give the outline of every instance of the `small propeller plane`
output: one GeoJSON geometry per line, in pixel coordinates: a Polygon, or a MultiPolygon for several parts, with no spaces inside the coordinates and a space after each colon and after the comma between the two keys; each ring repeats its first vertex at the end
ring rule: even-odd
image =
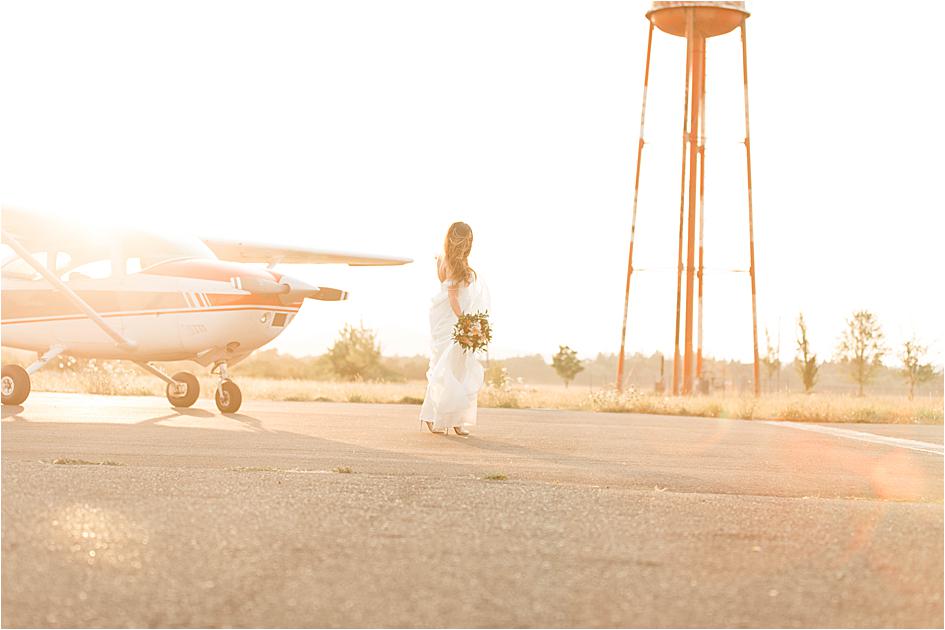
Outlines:
{"type": "Polygon", "coordinates": [[[21,405],[30,393],[30,375],[61,354],[98,359],[131,361],[166,383],[166,396],[172,406],[181,408],[193,405],[199,397],[199,381],[191,372],[179,372],[170,376],[153,362],[193,360],[219,378],[214,400],[222,413],[234,413],[241,407],[242,393],[229,376],[227,369],[279,335],[296,316],[305,299],[328,301],[346,300],[346,291],[311,285],[273,269],[277,264],[344,264],[352,266],[404,265],[412,259],[157,234],[132,229],[100,228],[11,208],[2,208],[2,243],[13,251],[0,265],[2,281],[1,345],[38,352],[38,360],[26,368],[15,365],[2,365],[2,404],[21,405]]]}

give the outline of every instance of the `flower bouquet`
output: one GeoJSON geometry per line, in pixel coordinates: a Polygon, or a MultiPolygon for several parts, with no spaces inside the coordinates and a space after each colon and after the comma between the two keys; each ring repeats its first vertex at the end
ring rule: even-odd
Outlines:
{"type": "Polygon", "coordinates": [[[472,314],[464,314],[460,316],[454,327],[452,338],[465,352],[470,351],[474,352],[486,350],[488,345],[491,341],[492,332],[488,317],[488,312],[479,312],[472,314]]]}

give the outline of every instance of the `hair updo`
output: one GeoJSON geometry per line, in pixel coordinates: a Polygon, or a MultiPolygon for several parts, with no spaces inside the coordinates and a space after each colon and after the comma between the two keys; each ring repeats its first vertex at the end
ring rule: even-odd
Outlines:
{"type": "Polygon", "coordinates": [[[470,253],[473,241],[473,233],[471,227],[463,222],[455,222],[448,228],[444,246],[444,261],[446,278],[453,283],[467,285],[476,277],[476,272],[468,265],[468,257],[470,253]]]}

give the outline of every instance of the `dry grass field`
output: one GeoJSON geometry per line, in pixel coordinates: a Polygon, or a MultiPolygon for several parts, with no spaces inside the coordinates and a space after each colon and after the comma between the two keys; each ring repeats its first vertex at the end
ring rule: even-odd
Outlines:
{"type": "MultiPolygon", "coordinates": [[[[750,419],[768,419],[819,422],[839,422],[943,424],[943,397],[923,395],[910,402],[906,396],[874,396],[858,397],[826,393],[807,395],[796,393],[767,394],[758,399],[734,394],[717,394],[687,398],[675,398],[632,390],[621,392],[606,388],[513,385],[503,388],[485,387],[480,396],[480,405],[484,407],[582,410],[750,419]]],[[[421,381],[393,383],[292,380],[281,380],[238,376],[237,380],[245,399],[419,404],[424,396],[425,383],[421,381]]],[[[33,375],[33,390],[40,391],[89,393],[116,395],[164,395],[164,385],[152,376],[142,373],[136,368],[107,364],[96,370],[70,371],[43,370],[33,375]]],[[[201,375],[202,397],[212,397],[216,379],[201,375]]]]}

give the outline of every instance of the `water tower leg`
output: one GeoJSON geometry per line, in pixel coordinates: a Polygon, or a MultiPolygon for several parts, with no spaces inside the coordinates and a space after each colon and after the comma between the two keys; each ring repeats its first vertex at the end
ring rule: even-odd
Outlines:
{"type": "Polygon", "coordinates": [[[703,293],[704,271],[704,249],[703,245],[704,227],[704,180],[705,170],[704,166],[705,158],[705,111],[706,73],[706,47],[704,45],[702,63],[702,93],[700,115],[699,170],[699,244],[697,280],[698,284],[698,294],[697,309],[698,315],[697,334],[696,381],[701,381],[703,377],[703,293]]]}
{"type": "Polygon", "coordinates": [[[685,339],[684,369],[682,395],[690,395],[693,391],[694,358],[693,345],[694,286],[696,229],[698,169],[698,152],[703,72],[702,71],[703,52],[705,45],[705,37],[692,31],[689,36],[692,65],[692,92],[690,106],[689,149],[688,229],[687,237],[686,282],[685,339]]]}
{"type": "Polygon", "coordinates": [[[650,63],[652,38],[654,29],[654,25],[651,21],[649,29],[645,67],[644,83],[642,100],[640,126],[635,177],[630,239],[625,292],[625,300],[622,325],[620,351],[618,363],[616,382],[616,389],[622,390],[624,377],[625,345],[631,277],[633,269],[632,264],[639,191],[642,153],[644,145],[644,127],[650,63]]]}
{"type": "Polygon", "coordinates": [[[757,325],[756,286],[756,273],[754,249],[752,187],[750,148],[749,115],[747,55],[746,30],[744,20],[740,26],[741,32],[744,90],[745,118],[745,139],[747,178],[748,215],[750,258],[750,272],[752,307],[752,325],[754,360],[753,378],[754,382],[754,396],[760,396],[760,379],[757,325]]]}
{"type": "Polygon", "coordinates": [[[688,34],[694,32],[693,12],[689,9],[687,27],[687,51],[685,81],[685,92],[683,114],[680,201],[679,236],[677,274],[676,311],[672,393],[675,397],[679,393],[680,357],[679,346],[680,332],[681,298],[683,263],[682,253],[683,247],[685,204],[686,163],[688,135],[687,127],[690,89],[691,66],[692,62],[691,54],[692,48],[688,41],[688,34]]]}

